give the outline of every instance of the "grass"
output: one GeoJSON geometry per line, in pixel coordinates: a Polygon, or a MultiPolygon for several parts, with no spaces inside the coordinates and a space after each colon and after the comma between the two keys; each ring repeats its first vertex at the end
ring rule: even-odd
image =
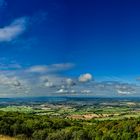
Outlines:
{"type": "Polygon", "coordinates": [[[16,138],[14,138],[7,136],[0,135],[0,140],[19,140],[16,138]]]}
{"type": "Polygon", "coordinates": [[[34,109],[32,107],[20,106],[6,106],[8,107],[0,108],[0,111],[11,112],[15,112],[28,113],[39,113],[46,112],[44,110],[34,109]]]}

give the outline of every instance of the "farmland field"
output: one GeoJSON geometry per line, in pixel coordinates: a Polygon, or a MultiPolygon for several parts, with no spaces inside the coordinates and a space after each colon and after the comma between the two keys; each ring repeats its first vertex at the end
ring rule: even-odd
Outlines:
{"type": "Polygon", "coordinates": [[[20,100],[16,99],[16,103],[14,101],[15,99],[10,99],[5,102],[0,101],[0,111],[9,112],[17,112],[30,114],[43,115],[58,116],[62,118],[68,118],[75,119],[73,118],[88,119],[96,119],[100,120],[115,119],[129,118],[134,117],[139,117],[140,115],[140,101],[136,98],[117,98],[119,99],[113,98],[108,99],[106,98],[77,98],[79,97],[74,98],[70,97],[64,98],[65,97],[60,98],[54,97],[50,97],[52,98],[45,98],[42,100],[39,98],[32,98],[34,99],[27,98],[20,100]]]}
{"type": "Polygon", "coordinates": [[[135,98],[109,98],[111,99],[105,98],[94,98],[96,97],[88,98],[80,98],[76,97],[64,98],[44,97],[43,100],[39,98],[32,98],[9,99],[1,99],[0,106],[0,140],[19,140],[17,139],[24,140],[64,140],[68,139],[85,140],[100,140],[101,138],[114,140],[116,137],[116,140],[120,138],[125,140],[134,139],[139,138],[140,134],[140,100],[135,98]],[[114,135],[117,130],[118,136],[114,135]],[[127,134],[127,139],[124,139],[126,136],[127,134]]]}

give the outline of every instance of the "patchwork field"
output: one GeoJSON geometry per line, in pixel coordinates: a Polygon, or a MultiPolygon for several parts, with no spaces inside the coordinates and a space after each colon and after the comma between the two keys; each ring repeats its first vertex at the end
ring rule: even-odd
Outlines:
{"type": "Polygon", "coordinates": [[[106,140],[114,140],[123,139],[125,140],[140,139],[140,100],[108,99],[98,99],[94,98],[90,99],[83,99],[75,99],[60,101],[55,102],[54,100],[50,102],[46,101],[19,102],[16,99],[16,102],[0,102],[0,135],[1,133],[0,140],[18,140],[17,138],[24,139],[29,140],[64,140],[69,139],[74,140],[101,140],[99,139],[106,140]],[[11,136],[16,137],[16,138],[6,137],[11,136]],[[116,133],[118,134],[116,137],[116,133]]]}
{"type": "Polygon", "coordinates": [[[107,101],[103,99],[97,100],[89,100],[88,103],[85,101],[78,100],[78,101],[73,100],[66,102],[60,101],[62,102],[49,102],[51,103],[45,102],[34,102],[28,103],[28,106],[26,103],[22,104],[18,103],[20,104],[2,105],[0,107],[0,111],[9,112],[17,112],[31,114],[42,115],[57,116],[62,118],[77,119],[83,119],[88,120],[92,119],[101,120],[109,120],[107,119],[116,120],[126,118],[136,117],[136,118],[140,116],[140,103],[139,101],[123,100],[113,100],[107,101]]]}

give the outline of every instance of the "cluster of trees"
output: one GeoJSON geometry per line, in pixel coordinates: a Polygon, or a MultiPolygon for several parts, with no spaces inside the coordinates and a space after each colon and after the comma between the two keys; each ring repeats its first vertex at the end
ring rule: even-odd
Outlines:
{"type": "Polygon", "coordinates": [[[133,118],[130,119],[116,120],[97,121],[93,120],[87,121],[77,120],[73,120],[60,118],[45,116],[41,116],[37,115],[20,113],[8,112],[0,112],[0,134],[5,135],[16,137],[23,140],[140,140],[140,118],[135,119],[133,118]]]}

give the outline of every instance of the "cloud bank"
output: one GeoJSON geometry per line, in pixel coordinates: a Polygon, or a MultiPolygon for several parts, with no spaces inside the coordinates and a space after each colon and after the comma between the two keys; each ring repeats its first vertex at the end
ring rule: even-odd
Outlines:
{"type": "Polygon", "coordinates": [[[71,69],[74,65],[75,64],[69,63],[61,63],[63,64],[59,64],[45,65],[40,65],[32,66],[26,70],[27,72],[34,73],[39,73],[54,72],[63,71],[71,69]]]}
{"type": "Polygon", "coordinates": [[[134,84],[126,83],[118,81],[98,81],[95,79],[93,79],[93,75],[89,73],[84,73],[76,77],[68,76],[62,74],[63,71],[67,71],[73,67],[73,64],[69,63],[65,63],[63,64],[59,64],[31,66],[25,68],[21,66],[21,68],[17,67],[14,65],[7,66],[12,70],[12,66],[13,66],[13,70],[12,71],[7,69],[5,70],[0,70],[0,92],[1,90],[0,96],[5,93],[5,96],[37,96],[56,95],[79,95],[102,96],[123,96],[138,95],[140,91],[140,86],[134,84]]]}

